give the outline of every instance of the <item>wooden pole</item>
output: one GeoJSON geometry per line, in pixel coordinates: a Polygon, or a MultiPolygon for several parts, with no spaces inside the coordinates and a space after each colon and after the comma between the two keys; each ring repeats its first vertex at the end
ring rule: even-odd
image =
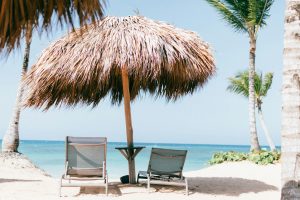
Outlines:
{"type": "Polygon", "coordinates": [[[129,175],[129,183],[131,184],[135,184],[136,182],[135,170],[135,166],[134,157],[133,158],[134,151],[132,148],[134,147],[133,142],[133,132],[131,116],[130,101],[130,96],[129,85],[128,74],[125,68],[122,68],[122,81],[124,100],[124,108],[125,112],[126,130],[127,137],[128,155],[129,175]]]}

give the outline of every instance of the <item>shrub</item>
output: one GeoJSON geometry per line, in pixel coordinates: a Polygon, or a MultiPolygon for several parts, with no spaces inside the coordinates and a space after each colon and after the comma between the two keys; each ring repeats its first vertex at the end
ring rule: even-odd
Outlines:
{"type": "Polygon", "coordinates": [[[276,151],[268,151],[262,150],[264,151],[255,152],[251,152],[249,155],[248,160],[253,162],[257,164],[264,165],[277,163],[280,158],[280,152],[276,151]]]}
{"type": "Polygon", "coordinates": [[[280,158],[280,152],[276,151],[267,151],[263,150],[261,151],[247,153],[230,151],[228,152],[220,152],[214,153],[212,157],[209,161],[210,165],[222,163],[227,161],[234,162],[246,160],[248,160],[257,164],[264,165],[277,163],[280,158]]]}
{"type": "Polygon", "coordinates": [[[230,151],[231,152],[218,152],[213,155],[211,161],[210,159],[209,164],[214,165],[212,164],[217,164],[222,163],[226,161],[231,161],[233,162],[245,160],[247,159],[247,155],[246,153],[230,151]]]}

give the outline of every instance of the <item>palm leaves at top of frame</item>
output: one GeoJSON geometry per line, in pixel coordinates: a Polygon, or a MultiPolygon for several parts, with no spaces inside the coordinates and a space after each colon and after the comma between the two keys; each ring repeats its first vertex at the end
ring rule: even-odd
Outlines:
{"type": "Polygon", "coordinates": [[[54,19],[56,19],[58,24],[62,26],[64,24],[71,25],[74,29],[74,15],[78,18],[80,25],[86,24],[89,21],[94,21],[103,16],[103,11],[105,4],[105,0],[56,0],[0,0],[0,54],[2,51],[6,55],[12,51],[16,47],[20,47],[20,42],[23,36],[25,35],[27,26],[30,25],[33,29],[37,29],[41,33],[42,30],[49,30],[54,19]]]}
{"type": "Polygon", "coordinates": [[[248,32],[252,31],[257,32],[259,27],[266,25],[266,20],[269,16],[269,12],[272,4],[273,4],[274,0],[205,0],[214,7],[225,20],[237,31],[248,32]]]}

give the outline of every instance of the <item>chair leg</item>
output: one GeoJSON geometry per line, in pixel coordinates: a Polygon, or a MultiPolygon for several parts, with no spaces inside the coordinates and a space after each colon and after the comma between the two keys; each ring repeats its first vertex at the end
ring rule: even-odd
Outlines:
{"type": "Polygon", "coordinates": [[[106,182],[106,196],[108,196],[108,176],[107,175],[105,180],[106,182]]]}
{"type": "Polygon", "coordinates": [[[187,197],[189,195],[188,188],[188,181],[186,177],[185,180],[186,193],[187,197]]]}
{"type": "Polygon", "coordinates": [[[137,179],[137,185],[139,182],[139,176],[140,174],[138,172],[137,179]]]}
{"type": "Polygon", "coordinates": [[[147,178],[147,188],[149,194],[150,192],[150,175],[148,173],[147,178]]]}
{"type": "Polygon", "coordinates": [[[59,194],[59,197],[61,197],[61,193],[62,183],[62,178],[60,179],[59,188],[59,192],[58,190],[59,194]]]}

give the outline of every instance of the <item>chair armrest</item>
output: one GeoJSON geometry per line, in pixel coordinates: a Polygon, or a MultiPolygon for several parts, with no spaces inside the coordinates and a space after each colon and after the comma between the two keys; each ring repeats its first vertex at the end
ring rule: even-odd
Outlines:
{"type": "Polygon", "coordinates": [[[65,166],[65,170],[64,175],[66,178],[67,174],[68,166],[68,161],[66,161],[65,166]]]}
{"type": "Polygon", "coordinates": [[[103,176],[104,178],[107,174],[106,166],[106,162],[104,160],[103,163],[103,169],[102,167],[103,171],[102,174],[103,172],[103,176]]]}

